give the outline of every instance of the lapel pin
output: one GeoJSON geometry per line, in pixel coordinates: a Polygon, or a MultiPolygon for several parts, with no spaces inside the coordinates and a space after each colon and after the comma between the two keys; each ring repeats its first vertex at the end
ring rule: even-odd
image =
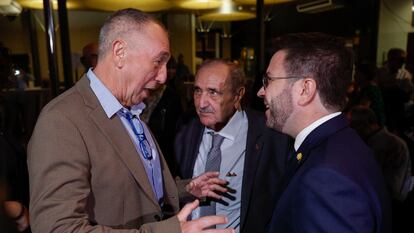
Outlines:
{"type": "Polygon", "coordinates": [[[302,157],[302,153],[298,153],[296,157],[296,159],[300,162],[303,156],[302,157]]]}

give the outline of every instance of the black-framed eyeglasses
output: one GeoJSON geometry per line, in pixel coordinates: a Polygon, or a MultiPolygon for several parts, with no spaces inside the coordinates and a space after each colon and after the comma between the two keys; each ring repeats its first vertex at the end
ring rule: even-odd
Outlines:
{"type": "Polygon", "coordinates": [[[265,73],[262,78],[262,80],[263,88],[266,89],[269,84],[270,81],[281,79],[299,79],[303,77],[299,76],[295,76],[279,77],[272,77],[270,76],[266,73],[265,73]]]}

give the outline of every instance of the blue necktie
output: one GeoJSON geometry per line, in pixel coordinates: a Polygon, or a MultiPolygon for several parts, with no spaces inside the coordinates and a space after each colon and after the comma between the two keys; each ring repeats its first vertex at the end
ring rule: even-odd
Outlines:
{"type": "MultiPolygon", "coordinates": [[[[212,146],[207,156],[207,159],[205,167],[205,172],[212,171],[220,171],[221,157],[221,152],[220,147],[224,139],[224,137],[218,134],[211,134],[212,136],[212,146]]],[[[206,206],[201,206],[200,209],[200,217],[204,216],[215,215],[216,213],[216,202],[214,201],[210,201],[210,205],[206,206]]]]}

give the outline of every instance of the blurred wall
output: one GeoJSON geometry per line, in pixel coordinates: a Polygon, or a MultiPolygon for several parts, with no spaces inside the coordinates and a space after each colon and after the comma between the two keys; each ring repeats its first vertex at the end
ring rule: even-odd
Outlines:
{"type": "Polygon", "coordinates": [[[193,14],[185,13],[171,13],[167,15],[167,27],[169,32],[170,40],[171,53],[175,58],[177,60],[179,54],[182,53],[184,57],[184,63],[189,67],[190,71],[194,74],[195,70],[195,63],[194,59],[195,55],[195,18],[193,14]]]}
{"type": "MultiPolygon", "coordinates": [[[[68,11],[70,45],[72,53],[76,59],[74,59],[72,66],[75,71],[74,74],[74,81],[76,75],[80,76],[83,70],[78,60],[84,45],[90,42],[98,40],[99,30],[105,19],[110,13],[106,12],[84,11],[68,11]]],[[[11,49],[12,54],[21,54],[23,53],[31,55],[30,44],[27,27],[29,27],[22,22],[22,17],[17,17],[11,20],[7,17],[0,16],[0,41],[7,47],[11,49]]],[[[41,80],[48,80],[48,67],[46,43],[46,35],[44,29],[44,22],[43,11],[37,10],[32,10],[33,16],[33,20],[36,26],[39,55],[39,59],[41,71],[41,80]]],[[[55,13],[55,23],[57,56],[57,60],[59,75],[59,79],[63,82],[63,71],[59,28],[58,18],[55,13]]]]}
{"type": "Polygon", "coordinates": [[[379,19],[378,47],[377,50],[377,65],[381,66],[386,59],[388,50],[395,47],[401,48],[405,50],[407,49],[407,38],[409,32],[414,32],[414,29],[411,24],[412,18],[412,10],[413,0],[381,0],[379,19]]]}
{"type": "Polygon", "coordinates": [[[29,38],[25,35],[27,35],[22,26],[23,22],[21,17],[0,17],[0,42],[5,46],[9,48],[13,54],[27,53],[30,49],[29,38]]]}
{"type": "MultiPolygon", "coordinates": [[[[79,58],[82,51],[83,46],[94,41],[98,41],[99,30],[105,20],[110,14],[110,12],[90,11],[79,11],[69,10],[68,15],[70,45],[73,57],[72,62],[74,81],[83,74],[83,68],[79,62],[79,58]]],[[[184,55],[185,62],[189,67],[192,72],[194,72],[195,40],[195,19],[194,15],[187,13],[172,13],[167,15],[167,26],[170,36],[172,54],[176,57],[181,53],[184,55]]],[[[23,53],[31,55],[27,26],[23,26],[22,17],[16,17],[12,20],[6,17],[0,16],[0,40],[6,47],[10,48],[13,54],[21,54],[23,53]]],[[[44,20],[43,11],[39,10],[32,10],[36,24],[41,75],[42,80],[49,80],[46,41],[46,35],[44,29],[44,20]]],[[[55,12],[55,21],[57,56],[57,61],[60,81],[63,81],[63,70],[59,26],[57,12],[55,12]]]]}

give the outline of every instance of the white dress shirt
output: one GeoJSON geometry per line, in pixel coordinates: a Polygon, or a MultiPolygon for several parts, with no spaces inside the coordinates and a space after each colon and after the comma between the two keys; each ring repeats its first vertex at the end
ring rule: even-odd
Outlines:
{"type": "MultiPolygon", "coordinates": [[[[224,137],[224,140],[220,147],[222,155],[220,170],[220,178],[230,181],[228,186],[237,191],[231,195],[235,197],[235,200],[231,200],[225,197],[222,199],[229,204],[226,206],[220,203],[216,203],[216,215],[223,215],[228,217],[228,224],[217,225],[217,228],[234,228],[238,233],[240,230],[240,218],[241,198],[244,164],[248,126],[248,120],[245,111],[237,111],[235,113],[224,128],[218,132],[214,132],[224,137]],[[229,176],[230,173],[234,176],[229,176]]],[[[204,172],[208,153],[212,145],[212,137],[210,133],[214,131],[208,128],[205,128],[195,164],[193,173],[193,177],[197,177],[204,172]]],[[[200,218],[200,209],[198,208],[192,212],[192,219],[200,218]]]]}
{"type": "Polygon", "coordinates": [[[325,116],[315,121],[311,124],[305,128],[296,136],[294,144],[295,151],[297,151],[298,150],[300,146],[309,134],[316,128],[321,125],[325,122],[341,114],[341,112],[336,112],[325,116]]]}

